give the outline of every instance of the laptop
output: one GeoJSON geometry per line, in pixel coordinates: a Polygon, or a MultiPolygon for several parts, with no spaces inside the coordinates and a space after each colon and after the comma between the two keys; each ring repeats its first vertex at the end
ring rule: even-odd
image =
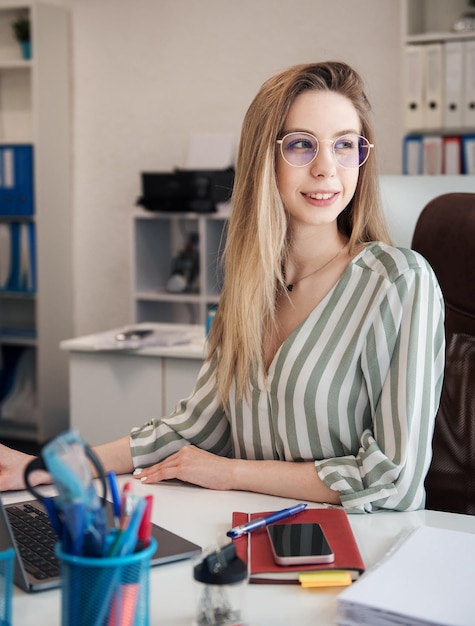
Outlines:
{"type": "MultiPolygon", "coordinates": [[[[30,500],[5,505],[0,498],[0,552],[11,547],[15,550],[14,579],[15,584],[26,592],[40,591],[60,587],[59,564],[54,551],[57,538],[44,508],[39,500],[30,500]]],[[[157,549],[151,559],[151,566],[160,565],[194,557],[201,552],[202,547],[153,523],[152,535],[157,542],[157,549]]],[[[112,506],[109,501],[106,508],[109,524],[113,528],[113,515],[112,506]]]]}

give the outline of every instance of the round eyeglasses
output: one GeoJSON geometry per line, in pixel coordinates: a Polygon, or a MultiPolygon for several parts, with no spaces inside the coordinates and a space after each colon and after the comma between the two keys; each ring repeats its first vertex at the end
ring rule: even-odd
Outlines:
{"type": "Polygon", "coordinates": [[[337,163],[345,168],[357,168],[364,164],[370,155],[370,150],[375,147],[364,137],[353,133],[349,133],[332,140],[319,140],[310,133],[302,132],[292,132],[285,135],[282,139],[278,139],[277,142],[280,146],[281,153],[284,160],[290,165],[294,167],[303,167],[310,164],[316,157],[321,143],[331,143],[333,154],[337,163]]]}

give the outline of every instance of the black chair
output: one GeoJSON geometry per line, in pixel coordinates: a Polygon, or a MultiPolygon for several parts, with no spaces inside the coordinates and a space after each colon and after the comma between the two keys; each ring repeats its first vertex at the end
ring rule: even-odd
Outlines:
{"type": "Polygon", "coordinates": [[[429,202],[418,219],[413,236],[412,247],[426,258],[433,268],[438,278],[446,305],[446,366],[441,401],[437,416],[433,440],[433,457],[425,483],[427,495],[426,508],[475,515],[475,193],[449,193],[438,197],[429,202]]]}

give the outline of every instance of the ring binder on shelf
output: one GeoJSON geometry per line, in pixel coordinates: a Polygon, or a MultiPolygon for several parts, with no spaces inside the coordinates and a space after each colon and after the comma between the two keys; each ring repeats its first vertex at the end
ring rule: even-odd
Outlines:
{"type": "Polygon", "coordinates": [[[9,215],[28,216],[34,213],[33,167],[33,145],[25,144],[23,145],[6,145],[0,146],[0,215],[9,215]]]}

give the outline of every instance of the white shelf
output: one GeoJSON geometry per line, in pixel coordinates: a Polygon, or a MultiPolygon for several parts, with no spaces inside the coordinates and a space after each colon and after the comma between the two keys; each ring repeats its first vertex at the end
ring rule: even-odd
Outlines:
{"type": "MultiPolygon", "coordinates": [[[[471,12],[467,0],[405,0],[402,4],[402,15],[404,82],[402,106],[404,107],[405,135],[420,136],[424,139],[417,147],[425,160],[430,139],[425,138],[435,135],[442,138],[437,145],[442,152],[441,160],[448,159],[454,164],[453,142],[449,156],[445,157],[445,146],[450,146],[443,137],[460,136],[460,156],[464,151],[464,136],[475,134],[472,111],[473,106],[470,92],[466,91],[469,87],[467,59],[472,57],[472,44],[475,40],[475,30],[459,31],[452,30],[455,23],[463,14],[471,12]]],[[[435,174],[440,171],[440,161],[438,153],[433,168],[435,174]]],[[[468,166],[466,153],[461,159],[461,169],[468,166]]],[[[472,174],[459,174],[464,178],[473,178],[472,174]]]]}
{"type": "Polygon", "coordinates": [[[151,322],[197,324],[204,324],[207,316],[208,306],[218,303],[221,284],[221,275],[220,260],[224,246],[224,234],[228,216],[227,212],[205,213],[163,213],[143,210],[134,212],[132,218],[133,283],[132,290],[133,307],[132,318],[135,322],[151,322]],[[183,247],[191,233],[197,233],[199,240],[198,245],[200,269],[198,278],[190,291],[175,293],[167,291],[167,283],[172,267],[172,260],[183,247]]]}
{"type": "Polygon", "coordinates": [[[21,416],[9,420],[4,401],[0,403],[0,437],[15,437],[44,442],[65,429],[69,423],[69,387],[67,358],[59,347],[60,341],[73,335],[72,316],[71,202],[70,189],[71,154],[70,143],[70,56],[69,10],[65,7],[40,1],[14,2],[0,2],[0,144],[30,144],[33,149],[33,181],[34,215],[0,215],[0,223],[31,222],[35,230],[35,255],[37,286],[36,293],[0,292],[0,327],[7,328],[15,326],[26,333],[0,331],[0,349],[2,355],[31,350],[34,357],[29,379],[35,391],[34,399],[21,404],[21,416]],[[30,19],[32,35],[32,60],[22,60],[20,46],[14,38],[11,24],[18,15],[27,12],[30,19]]]}
{"type": "Polygon", "coordinates": [[[449,32],[431,32],[412,35],[408,35],[406,38],[406,44],[421,44],[437,42],[460,41],[475,39],[475,30],[472,31],[458,32],[453,31],[449,32]]]}

